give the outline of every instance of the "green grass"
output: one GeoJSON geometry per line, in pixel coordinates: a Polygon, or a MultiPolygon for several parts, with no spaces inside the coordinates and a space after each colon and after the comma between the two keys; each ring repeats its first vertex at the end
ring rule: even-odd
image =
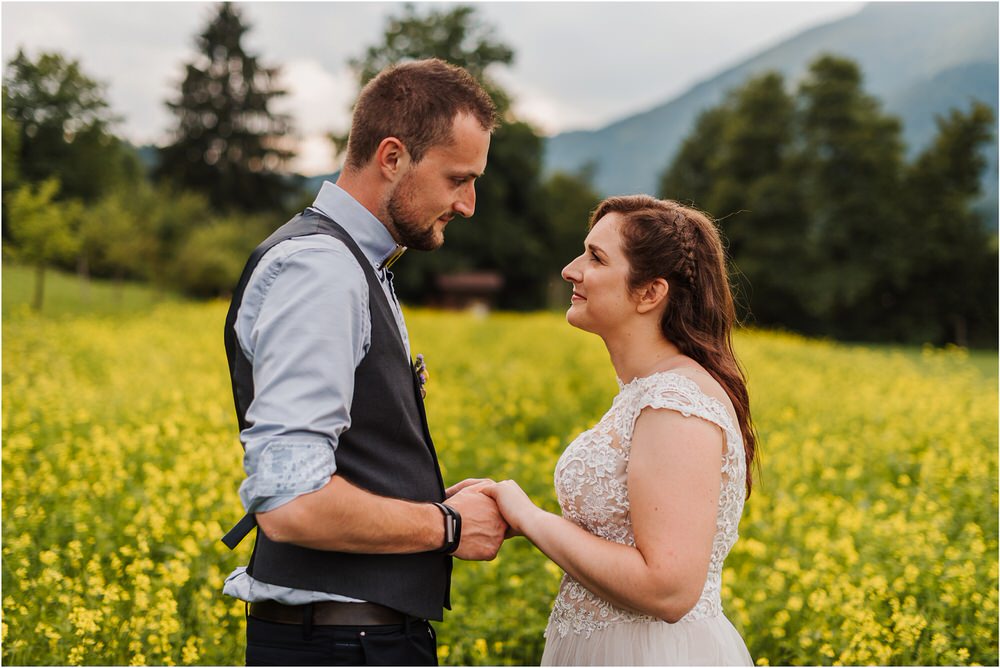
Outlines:
{"type": "MultiPolygon", "coordinates": [[[[120,315],[144,313],[157,304],[177,300],[175,295],[159,291],[147,284],[94,279],[85,282],[78,275],[49,268],[45,272],[44,295],[41,313],[46,316],[120,315]]],[[[2,317],[6,319],[23,315],[31,310],[36,280],[34,267],[19,265],[9,261],[2,264],[2,317]]]]}

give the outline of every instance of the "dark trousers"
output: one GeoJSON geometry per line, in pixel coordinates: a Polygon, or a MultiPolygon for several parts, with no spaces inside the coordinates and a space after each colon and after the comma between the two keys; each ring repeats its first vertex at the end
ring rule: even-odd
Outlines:
{"type": "Polygon", "coordinates": [[[334,626],[278,623],[247,616],[247,666],[287,665],[292,666],[310,665],[319,666],[437,666],[436,637],[433,629],[427,621],[409,618],[404,624],[372,626],[334,626]]]}

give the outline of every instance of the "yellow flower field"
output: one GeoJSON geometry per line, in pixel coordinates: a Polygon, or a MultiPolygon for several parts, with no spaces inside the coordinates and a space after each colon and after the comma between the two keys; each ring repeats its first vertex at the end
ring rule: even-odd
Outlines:
{"type": "MultiPolygon", "coordinates": [[[[236,492],[243,472],[222,342],[225,304],[178,304],[126,315],[43,318],[20,311],[3,322],[3,438],[2,461],[3,578],[2,659],[4,664],[241,664],[244,605],[220,595],[223,577],[249,557],[250,539],[232,554],[217,539],[243,512],[236,492]]],[[[723,603],[760,665],[772,664],[998,664],[997,365],[977,364],[963,350],[870,350],[772,333],[740,332],[736,345],[751,377],[751,396],[761,438],[761,467],[724,580],[723,603]]],[[[536,501],[556,511],[551,472],[564,444],[606,411],[617,387],[601,341],[568,327],[558,314],[476,316],[410,310],[408,317],[414,353],[424,353],[429,370],[428,414],[447,482],[470,476],[515,477],[536,501]]],[[[541,635],[561,572],[522,539],[513,539],[494,562],[456,565],[452,609],[439,629],[441,664],[535,664],[542,653],[541,635]]]]}

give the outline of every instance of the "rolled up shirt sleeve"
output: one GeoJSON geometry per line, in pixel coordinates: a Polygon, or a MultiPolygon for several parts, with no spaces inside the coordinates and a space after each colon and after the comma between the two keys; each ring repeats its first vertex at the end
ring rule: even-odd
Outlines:
{"type": "Polygon", "coordinates": [[[353,255],[341,242],[324,234],[287,240],[268,251],[256,267],[245,292],[236,323],[237,340],[253,367],[254,397],[245,415],[250,426],[240,433],[245,447],[244,467],[247,477],[240,486],[240,497],[247,512],[263,512],[278,507],[300,495],[321,489],[336,471],[336,450],[340,434],[349,428],[354,385],[354,373],[370,346],[370,322],[367,280],[353,255]]]}

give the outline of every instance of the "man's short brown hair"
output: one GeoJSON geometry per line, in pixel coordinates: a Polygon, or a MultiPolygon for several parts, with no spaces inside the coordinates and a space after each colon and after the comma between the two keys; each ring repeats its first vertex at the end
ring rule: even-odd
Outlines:
{"type": "Polygon", "coordinates": [[[476,118],[484,129],[492,132],[498,122],[496,108],[488,94],[466,70],[437,59],[427,59],[394,65],[382,71],[363,88],[354,108],[345,167],[357,169],[368,163],[383,139],[394,136],[403,143],[414,162],[419,162],[429,148],[451,142],[453,120],[457,114],[464,112],[476,118]]]}

